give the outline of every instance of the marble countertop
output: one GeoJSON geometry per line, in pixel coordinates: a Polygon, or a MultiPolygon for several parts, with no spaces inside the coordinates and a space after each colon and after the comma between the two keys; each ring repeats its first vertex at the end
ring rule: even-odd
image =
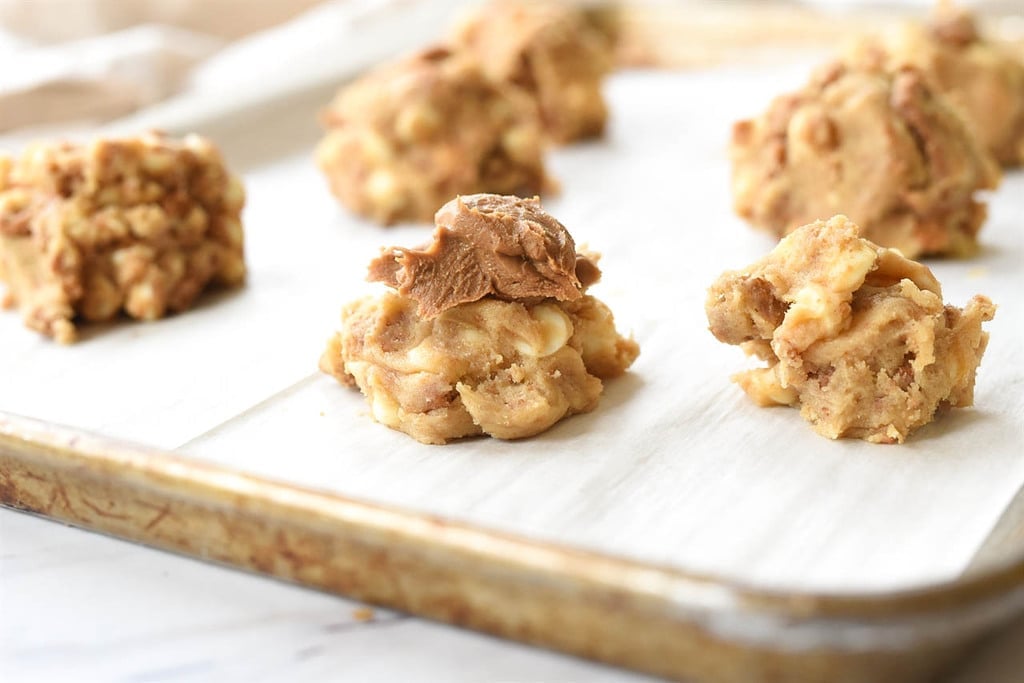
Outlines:
{"type": "Polygon", "coordinates": [[[9,510],[0,511],[0,678],[6,681],[115,681],[125,683],[312,680],[391,681],[557,681],[624,682],[650,680],[624,671],[396,613],[280,582],[165,553],[9,510]]]}
{"type": "MultiPolygon", "coordinates": [[[[547,681],[627,682],[650,680],[624,671],[365,605],[254,575],[250,575],[68,527],[11,510],[0,510],[0,670],[5,681],[111,681],[130,683],[221,681],[444,681],[454,683],[476,681],[547,681]]],[[[1008,683],[1019,680],[1024,667],[1024,619],[981,647],[942,683],[1008,683]]]]}

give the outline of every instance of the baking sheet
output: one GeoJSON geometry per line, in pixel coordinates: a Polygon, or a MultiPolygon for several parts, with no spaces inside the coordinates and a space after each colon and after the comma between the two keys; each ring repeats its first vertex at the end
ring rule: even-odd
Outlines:
{"type": "Polygon", "coordinates": [[[582,242],[603,253],[604,281],[592,291],[612,307],[622,329],[633,331],[643,351],[631,374],[610,383],[597,411],[570,419],[538,438],[512,443],[478,439],[442,447],[424,446],[372,422],[360,395],[315,372],[316,359],[344,301],[377,288],[362,282],[366,264],[383,244],[416,244],[430,233],[426,225],[381,229],[352,218],[334,204],[311,160],[313,106],[308,101],[206,127],[244,169],[251,202],[245,211],[251,279],[245,290],[209,297],[199,311],[151,324],[117,324],[91,334],[78,346],[62,348],[23,330],[15,314],[0,316],[0,408],[158,445],[273,478],[475,522],[485,526],[772,586],[840,590],[891,589],[957,576],[1023,481],[1024,373],[1017,355],[1023,335],[1020,306],[1024,177],[1009,175],[993,201],[981,256],[971,262],[931,262],[949,301],[960,304],[979,291],[1000,305],[976,389],[976,409],[955,411],[896,448],[815,436],[794,410],[755,408],[727,378],[747,363],[740,350],[714,342],[703,318],[704,289],[722,270],[744,266],[770,249],[772,242],[731,215],[725,149],[729,120],[761,110],[771,96],[803,81],[807,66],[757,71],[732,69],[688,74],[630,72],[617,75],[608,85],[614,121],[605,140],[554,152],[551,166],[564,191],[544,204],[582,242]],[[273,154],[251,154],[253,135],[274,141],[273,154]]]}

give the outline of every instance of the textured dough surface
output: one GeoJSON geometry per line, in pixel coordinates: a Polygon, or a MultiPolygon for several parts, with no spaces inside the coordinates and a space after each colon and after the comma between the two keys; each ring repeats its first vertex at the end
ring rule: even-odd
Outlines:
{"type": "Polygon", "coordinates": [[[134,318],[149,320],[187,309],[209,284],[236,286],[244,280],[243,235],[240,217],[245,198],[241,183],[227,171],[218,151],[205,139],[191,135],[178,142],[153,133],[133,139],[99,140],[85,147],[66,143],[29,147],[19,159],[0,156],[0,280],[9,287],[5,303],[19,307],[27,326],[65,343],[75,340],[77,321],[106,321],[123,312],[134,318]]]}
{"type": "Polygon", "coordinates": [[[1024,162],[1024,64],[1007,47],[986,39],[980,34],[973,17],[961,8],[939,6],[931,22],[925,25],[908,23],[876,37],[858,41],[848,51],[846,58],[854,63],[882,66],[890,70],[911,66],[921,70],[935,89],[943,95],[963,118],[971,132],[1000,163],[1006,166],[1015,166],[1024,162]]]}
{"type": "Polygon", "coordinates": [[[602,390],[602,379],[621,375],[639,355],[636,343],[617,334],[609,308],[588,294],[573,302],[547,301],[530,305],[487,298],[453,307],[428,320],[419,316],[415,301],[389,292],[379,297],[359,300],[343,308],[340,332],[331,338],[321,360],[321,369],[345,384],[358,386],[368,400],[374,419],[427,444],[440,444],[462,437],[485,434],[506,440],[538,434],[566,416],[590,411],[596,406],[602,390]]]}
{"type": "Polygon", "coordinates": [[[993,189],[999,182],[999,167],[968,131],[958,115],[930,89],[921,73],[910,68],[891,73],[835,63],[820,70],[803,90],[777,98],[762,116],[734,124],[732,144],[734,206],[737,212],[756,226],[782,236],[809,222],[837,214],[847,215],[861,227],[863,236],[881,246],[898,248],[909,258],[924,254],[971,255],[977,248],[976,236],[986,216],[986,206],[974,196],[980,190],[993,189]]]}
{"type": "Polygon", "coordinates": [[[488,3],[465,18],[453,33],[452,43],[474,55],[490,78],[520,87],[532,96],[540,113],[546,134],[555,142],[564,143],[599,135],[603,132],[608,113],[601,89],[602,80],[612,67],[611,49],[604,37],[590,26],[579,9],[553,3],[503,1],[488,3]]]}
{"type": "Polygon", "coordinates": [[[385,225],[401,221],[430,221],[438,207],[457,195],[485,192],[533,197],[549,187],[543,164],[543,136],[537,111],[526,94],[515,87],[488,80],[473,60],[444,48],[435,48],[374,70],[340,92],[321,117],[328,130],[315,154],[335,196],[352,211],[385,225]]]}
{"type": "Polygon", "coordinates": [[[782,240],[768,256],[743,271],[725,273],[710,287],[706,307],[711,332],[722,342],[738,345],[767,362],[767,367],[741,372],[733,379],[761,406],[796,405],[818,433],[830,438],[853,437],[881,443],[903,442],[913,430],[931,421],[940,406],[972,406],[975,376],[989,337],[980,326],[994,316],[995,306],[984,296],[975,296],[963,309],[943,304],[940,286],[929,269],[889,249],[880,248],[859,236],[857,226],[841,215],[802,227],[782,240]]]}

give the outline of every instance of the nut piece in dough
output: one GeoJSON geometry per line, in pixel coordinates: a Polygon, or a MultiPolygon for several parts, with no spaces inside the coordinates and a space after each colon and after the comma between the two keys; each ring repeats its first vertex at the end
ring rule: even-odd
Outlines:
{"type": "Polygon", "coordinates": [[[592,410],[597,404],[604,380],[623,374],[639,354],[637,343],[618,334],[609,308],[584,291],[599,274],[591,256],[576,255],[569,233],[533,201],[511,197],[475,196],[455,200],[438,211],[439,233],[450,235],[423,252],[399,251],[399,262],[383,257],[371,266],[371,275],[382,269],[381,279],[398,291],[353,302],[343,309],[340,331],[331,338],[319,366],[347,386],[358,386],[367,398],[375,419],[424,443],[439,444],[462,437],[486,434],[506,440],[527,437],[544,431],[564,417],[592,410]],[[492,230],[496,235],[475,234],[492,230]]]}
{"type": "Polygon", "coordinates": [[[321,117],[328,130],[315,155],[334,193],[350,210],[385,225],[401,221],[429,221],[438,207],[455,195],[488,192],[532,196],[550,187],[543,167],[543,136],[538,115],[528,96],[519,89],[487,79],[472,59],[440,46],[374,70],[340,92],[321,117]]]}
{"type": "Polygon", "coordinates": [[[155,133],[129,139],[99,140],[84,146],[67,143],[35,145],[15,159],[0,155],[0,281],[7,284],[6,304],[20,307],[26,326],[66,343],[76,340],[76,322],[110,320],[122,311],[133,318],[151,320],[189,308],[198,295],[210,285],[236,286],[244,282],[243,235],[240,217],[245,198],[241,182],[227,171],[217,149],[208,141],[192,134],[177,142],[155,133]]]}
{"type": "Polygon", "coordinates": [[[926,25],[908,23],[883,34],[858,41],[848,49],[846,59],[854,64],[877,65],[890,70],[911,66],[921,70],[934,88],[943,95],[963,118],[972,134],[1005,166],[1015,166],[1024,163],[1024,65],[1007,47],[980,35],[974,18],[967,10],[940,3],[931,22],[926,25]]]}
{"type": "Polygon", "coordinates": [[[738,345],[768,363],[766,367],[739,373],[733,378],[758,405],[796,405],[817,432],[830,438],[853,437],[879,443],[901,443],[915,429],[931,421],[939,408],[971,406],[976,372],[989,337],[980,326],[994,317],[995,307],[986,297],[976,296],[962,309],[943,303],[939,284],[928,268],[859,237],[857,226],[842,215],[802,227],[783,239],[768,256],[743,271],[725,273],[710,287],[706,307],[711,332],[722,342],[738,345]]]}
{"type": "Polygon", "coordinates": [[[986,216],[986,206],[974,197],[977,191],[997,187],[1000,168],[969,132],[958,115],[929,88],[921,72],[907,68],[892,74],[834,63],[819,71],[803,90],[777,98],[762,117],[738,122],[733,128],[732,144],[734,208],[756,226],[782,236],[811,221],[840,213],[848,215],[861,226],[864,237],[882,246],[898,248],[909,258],[927,254],[968,255],[977,249],[976,235],[986,216]]]}
{"type": "Polygon", "coordinates": [[[484,5],[460,22],[452,36],[453,44],[472,53],[490,78],[521,87],[532,95],[538,106],[545,130],[553,141],[563,143],[600,135],[606,123],[607,109],[601,90],[602,80],[612,67],[611,49],[604,37],[590,25],[580,10],[553,2],[528,2],[503,0],[484,5]]]}

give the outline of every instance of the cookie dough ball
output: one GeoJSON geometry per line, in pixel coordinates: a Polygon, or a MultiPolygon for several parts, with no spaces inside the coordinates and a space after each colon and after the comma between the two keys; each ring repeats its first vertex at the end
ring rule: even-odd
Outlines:
{"type": "Polygon", "coordinates": [[[711,286],[705,306],[712,334],[722,342],[738,345],[766,362],[768,366],[739,373],[733,378],[759,406],[788,405],[797,407],[817,432],[830,438],[851,437],[879,443],[900,443],[915,429],[931,421],[939,408],[971,406],[976,373],[989,338],[980,325],[992,319],[996,308],[985,296],[975,296],[963,309],[943,304],[940,285],[926,267],[859,237],[857,226],[842,215],[802,227],[783,239],[766,258],[741,271],[726,272],[711,286]]]}
{"type": "Polygon", "coordinates": [[[607,117],[607,108],[601,92],[602,80],[612,67],[612,52],[605,38],[587,21],[580,10],[555,3],[503,1],[487,4],[465,18],[453,32],[452,43],[474,55],[488,75],[495,80],[515,84],[530,93],[538,106],[545,130],[552,140],[563,143],[599,135],[603,132],[607,117]]]}
{"type": "Polygon", "coordinates": [[[942,97],[930,90],[922,73],[908,68],[892,73],[834,63],[818,71],[803,90],[777,98],[762,116],[734,124],[732,145],[734,209],[754,225],[782,236],[809,222],[839,213],[849,215],[862,229],[864,237],[880,245],[897,248],[909,257],[928,254],[969,255],[977,249],[976,235],[986,216],[986,206],[976,198],[976,192],[996,187],[1000,169],[942,97]]]}
{"type": "Polygon", "coordinates": [[[320,367],[346,385],[358,387],[368,399],[374,419],[422,442],[436,445],[462,437],[486,434],[503,439],[525,438],[543,431],[565,417],[595,408],[603,388],[602,380],[622,375],[640,353],[636,342],[618,335],[610,309],[585,291],[600,275],[592,255],[576,254],[571,235],[533,200],[482,195],[457,199],[440,209],[433,243],[422,250],[388,249],[371,266],[371,278],[389,284],[395,291],[351,303],[343,309],[340,331],[330,339],[320,367]]]}
{"type": "Polygon", "coordinates": [[[35,145],[16,159],[0,155],[0,282],[7,284],[6,304],[19,306],[27,326],[65,343],[75,341],[79,322],[110,320],[123,312],[132,318],[150,320],[189,308],[200,293],[211,285],[236,286],[244,282],[243,233],[240,217],[245,197],[240,180],[228,172],[218,151],[209,141],[195,135],[176,141],[155,133],[134,138],[97,140],[87,145],[64,143],[35,145]]]}
{"type": "Polygon", "coordinates": [[[929,25],[907,24],[882,35],[858,41],[848,51],[846,59],[855,64],[878,65],[891,70],[912,66],[922,71],[935,89],[943,95],[963,118],[969,129],[1000,163],[1008,167],[1024,163],[1024,65],[1007,47],[981,37],[972,14],[949,5],[940,5],[929,25]]]}
{"type": "Polygon", "coordinates": [[[315,153],[334,193],[349,209],[385,225],[404,220],[429,222],[436,208],[457,194],[488,192],[533,196],[548,187],[542,159],[542,133],[535,109],[522,91],[488,80],[471,59],[444,48],[435,48],[375,70],[342,90],[321,117],[329,130],[315,153]]]}

